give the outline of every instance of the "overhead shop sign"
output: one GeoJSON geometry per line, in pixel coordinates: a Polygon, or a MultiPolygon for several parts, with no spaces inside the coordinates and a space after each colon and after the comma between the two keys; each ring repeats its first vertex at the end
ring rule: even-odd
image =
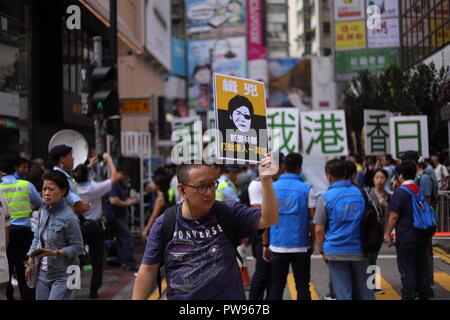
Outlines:
{"type": "Polygon", "coordinates": [[[335,21],[353,20],[364,19],[364,11],[365,7],[364,4],[364,0],[334,0],[335,10],[335,21]]]}
{"type": "Polygon", "coordinates": [[[372,5],[377,5],[380,9],[380,14],[382,19],[384,18],[397,17],[399,12],[398,7],[398,1],[396,0],[366,0],[366,7],[368,7],[372,5]]]}
{"type": "Polygon", "coordinates": [[[358,49],[362,49],[366,48],[366,27],[364,21],[351,21],[347,22],[337,22],[336,27],[335,38],[336,50],[358,49]]]}
{"type": "Polygon", "coordinates": [[[385,70],[390,66],[395,65],[399,65],[400,61],[399,49],[370,49],[368,50],[357,50],[336,52],[336,73],[338,78],[341,76],[348,76],[352,77],[361,71],[366,70],[370,72],[380,72],[385,70]]]}
{"type": "Polygon", "coordinates": [[[123,114],[146,113],[150,113],[150,99],[148,98],[123,98],[125,99],[121,99],[121,104],[120,113],[123,114]]]}

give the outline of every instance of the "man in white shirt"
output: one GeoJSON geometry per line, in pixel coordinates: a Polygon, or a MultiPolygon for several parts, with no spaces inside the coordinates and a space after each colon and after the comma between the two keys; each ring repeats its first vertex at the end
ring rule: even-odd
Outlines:
{"type": "MultiPolygon", "coordinates": [[[[88,246],[88,251],[93,270],[90,287],[90,298],[93,299],[97,298],[97,293],[102,284],[104,249],[104,231],[102,219],[102,197],[111,191],[112,185],[117,184],[121,176],[117,171],[110,155],[105,153],[102,157],[107,164],[111,174],[111,178],[101,182],[96,182],[89,179],[90,168],[86,165],[80,165],[73,171],[73,175],[78,185],[77,186],[78,195],[83,202],[91,205],[90,209],[83,214],[83,218],[82,229],[84,241],[88,246]]],[[[95,165],[96,157],[90,160],[90,166],[95,165]]]]}
{"type": "MultiPolygon", "coordinates": [[[[253,254],[256,260],[255,269],[252,279],[249,297],[250,300],[260,300],[267,299],[270,290],[271,278],[271,268],[269,247],[268,243],[269,235],[269,231],[267,228],[262,235],[252,238],[252,246],[253,254]]],[[[250,182],[248,189],[249,199],[251,207],[257,208],[261,208],[262,204],[262,188],[260,179],[258,178],[250,182]]],[[[284,171],[283,162],[284,164],[284,154],[280,153],[279,156],[279,170],[277,174],[272,177],[275,182],[284,171]]]]}
{"type": "Polygon", "coordinates": [[[443,188],[442,187],[443,182],[444,182],[446,177],[450,175],[449,174],[448,171],[446,167],[440,163],[439,158],[437,155],[432,155],[431,158],[431,162],[434,169],[435,174],[438,181],[439,189],[443,188]]]}
{"type": "Polygon", "coordinates": [[[9,239],[9,227],[11,223],[10,220],[10,215],[9,211],[8,206],[5,199],[0,195],[0,300],[6,300],[6,290],[9,280],[9,271],[7,255],[6,250],[9,239]]]}

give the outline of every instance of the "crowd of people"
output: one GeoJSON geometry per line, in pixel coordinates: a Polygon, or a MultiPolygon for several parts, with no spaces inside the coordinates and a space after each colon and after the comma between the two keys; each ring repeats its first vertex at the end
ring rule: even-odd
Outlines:
{"type": "Polygon", "coordinates": [[[398,161],[387,155],[362,159],[353,156],[328,161],[324,169],[328,186],[327,190],[319,190],[311,181],[316,172],[303,172],[303,156],[297,153],[280,154],[275,161],[269,153],[259,165],[218,165],[196,164],[168,165],[156,169],[146,191],[153,196],[151,210],[146,213],[145,227],[140,234],[146,246],[142,263],[138,263],[134,256],[135,238],[130,228],[127,210],[138,203],[138,199],[129,196],[129,168],[120,164],[117,168],[110,155],[104,153],[102,161],[107,165],[110,178],[101,182],[95,174],[99,159],[95,156],[75,168],[71,146],[59,145],[50,150],[48,161],[17,159],[8,156],[0,158],[0,299],[14,300],[13,275],[17,282],[21,300],[69,300],[75,298],[76,288],[68,287],[68,268],[88,262],[92,267],[89,298],[96,299],[102,285],[105,253],[105,240],[108,232],[117,239],[118,257],[123,270],[137,272],[132,299],[147,299],[154,282],[160,282],[160,268],[164,266],[168,285],[167,294],[168,299],[246,299],[240,271],[241,245],[251,245],[256,262],[249,293],[250,300],[282,300],[290,267],[292,268],[299,300],[310,300],[311,255],[315,252],[321,254],[329,270],[329,293],[324,300],[373,300],[375,294],[383,294],[383,289],[367,287],[368,267],[376,264],[381,242],[376,250],[366,251],[364,223],[370,207],[376,214],[377,227],[384,232],[386,245],[396,247],[403,299],[428,299],[433,296],[433,265],[430,233],[417,233],[414,219],[415,201],[422,195],[427,208],[436,208],[439,190],[450,190],[450,179],[447,160],[434,155],[429,159],[421,159],[416,151],[406,151],[398,161]]]}

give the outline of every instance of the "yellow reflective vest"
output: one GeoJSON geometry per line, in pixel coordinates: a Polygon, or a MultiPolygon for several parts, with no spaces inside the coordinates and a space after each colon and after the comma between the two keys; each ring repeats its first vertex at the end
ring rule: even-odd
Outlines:
{"type": "Polygon", "coordinates": [[[11,218],[15,219],[18,218],[26,218],[32,215],[32,211],[30,201],[29,182],[22,180],[18,180],[14,183],[10,184],[0,184],[0,192],[7,201],[10,212],[11,218]]]}

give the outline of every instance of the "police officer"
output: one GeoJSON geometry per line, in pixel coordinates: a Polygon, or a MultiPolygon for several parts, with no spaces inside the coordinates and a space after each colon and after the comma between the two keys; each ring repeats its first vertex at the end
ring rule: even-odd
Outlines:
{"type": "Polygon", "coordinates": [[[13,301],[14,289],[11,283],[11,275],[15,269],[17,278],[20,294],[22,300],[35,300],[35,295],[34,290],[29,288],[26,282],[24,261],[27,261],[27,253],[33,239],[33,233],[31,229],[31,217],[33,209],[38,209],[42,204],[42,200],[34,186],[28,181],[16,179],[13,174],[15,170],[14,166],[15,162],[12,157],[4,157],[0,159],[0,172],[3,177],[0,184],[0,194],[6,199],[11,217],[11,224],[9,234],[9,243],[7,249],[7,253],[10,276],[6,294],[8,299],[13,301]]]}
{"type": "Polygon", "coordinates": [[[78,214],[83,214],[89,210],[90,204],[83,202],[77,193],[77,185],[75,181],[70,174],[74,167],[74,160],[71,147],[66,145],[57,145],[51,149],[49,153],[49,157],[52,162],[54,166],[53,170],[60,171],[67,177],[69,184],[70,189],[68,195],[66,196],[66,200],[70,206],[72,206],[75,213],[78,214]]]}
{"type": "Polygon", "coordinates": [[[337,300],[374,300],[374,292],[367,287],[367,270],[369,263],[362,250],[361,233],[361,223],[365,210],[365,201],[360,191],[350,180],[346,180],[346,166],[343,160],[334,159],[327,162],[325,170],[330,187],[317,200],[315,217],[313,221],[315,225],[316,235],[316,244],[320,251],[328,261],[331,279],[337,300]]]}
{"type": "Polygon", "coordinates": [[[239,202],[238,190],[236,186],[237,184],[237,177],[240,170],[239,165],[225,165],[223,168],[223,173],[220,177],[218,181],[219,182],[218,187],[216,191],[216,201],[232,201],[239,202]]]}

